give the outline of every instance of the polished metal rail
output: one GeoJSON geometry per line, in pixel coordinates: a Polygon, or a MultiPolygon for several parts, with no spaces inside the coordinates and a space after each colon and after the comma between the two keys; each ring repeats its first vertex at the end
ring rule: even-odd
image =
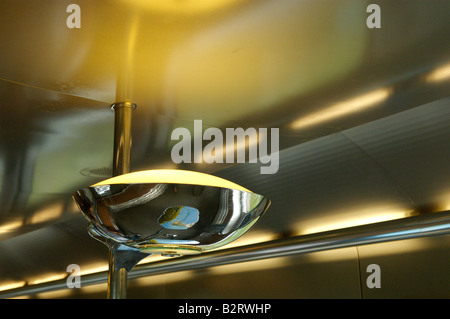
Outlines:
{"type": "MultiPolygon", "coordinates": [[[[450,234],[450,210],[445,212],[433,213],[377,223],[340,229],[300,236],[286,238],[255,244],[214,251],[192,256],[179,257],[136,266],[129,274],[129,279],[174,272],[198,269],[248,261],[295,255],[340,248],[385,242],[406,239],[450,234]]],[[[67,289],[66,279],[51,282],[17,288],[4,291],[0,291],[0,298],[7,298],[26,295],[30,295],[53,290],[67,289]]],[[[83,286],[107,282],[108,271],[82,276],[81,281],[83,286]]]]}

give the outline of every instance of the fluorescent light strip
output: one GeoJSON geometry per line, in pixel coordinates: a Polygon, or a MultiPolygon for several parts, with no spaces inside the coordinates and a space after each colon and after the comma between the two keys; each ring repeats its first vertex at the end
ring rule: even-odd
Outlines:
{"type": "Polygon", "coordinates": [[[350,114],[367,109],[367,108],[372,107],[387,99],[392,93],[392,88],[382,88],[377,90],[349,99],[326,108],[300,118],[291,123],[290,127],[294,129],[299,129],[324,122],[350,114]]]}
{"type": "Polygon", "coordinates": [[[446,64],[441,66],[437,68],[426,76],[426,81],[429,82],[438,82],[450,79],[450,62],[446,64]]]}

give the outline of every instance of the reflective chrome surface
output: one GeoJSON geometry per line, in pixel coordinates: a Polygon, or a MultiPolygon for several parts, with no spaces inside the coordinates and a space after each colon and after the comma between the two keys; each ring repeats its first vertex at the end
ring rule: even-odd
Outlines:
{"type": "Polygon", "coordinates": [[[136,107],[136,105],[130,102],[119,102],[114,104],[110,107],[114,112],[114,139],[113,162],[112,174],[115,176],[131,172],[130,171],[130,163],[132,143],[132,112],[136,107]]]}
{"type": "Polygon", "coordinates": [[[74,195],[75,200],[86,217],[100,235],[116,243],[139,249],[147,253],[160,253],[166,255],[191,254],[220,247],[236,239],[249,229],[263,214],[270,204],[269,200],[263,196],[245,191],[208,186],[179,184],[152,184],[117,184],[93,186],[77,191],[74,195]]]}

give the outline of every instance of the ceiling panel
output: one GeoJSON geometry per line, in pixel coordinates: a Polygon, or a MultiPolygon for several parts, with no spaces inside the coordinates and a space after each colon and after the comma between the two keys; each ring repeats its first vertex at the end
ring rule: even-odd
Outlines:
{"type": "Polygon", "coordinates": [[[260,174],[260,165],[247,164],[222,170],[215,174],[245,185],[255,191],[266,195],[273,200],[272,209],[276,214],[267,214],[256,227],[265,227],[288,233],[302,233],[367,222],[366,218],[382,219],[399,218],[412,214],[439,211],[448,209],[449,170],[448,161],[448,145],[450,141],[448,112],[450,103],[447,98],[363,125],[289,148],[280,151],[279,173],[270,176],[260,174]]]}
{"type": "Polygon", "coordinates": [[[343,134],[350,139],[378,164],[392,180],[396,184],[405,192],[419,212],[427,212],[447,210],[450,206],[450,168],[449,164],[450,154],[449,142],[450,138],[450,99],[446,98],[435,102],[423,105],[412,110],[403,112],[371,123],[362,127],[357,127],[344,131],[343,134]]]}

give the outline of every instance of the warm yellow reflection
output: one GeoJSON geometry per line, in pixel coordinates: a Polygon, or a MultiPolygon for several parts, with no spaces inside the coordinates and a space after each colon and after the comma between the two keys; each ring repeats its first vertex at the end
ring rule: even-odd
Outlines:
{"type": "Polygon", "coordinates": [[[60,217],[63,212],[64,206],[65,205],[61,202],[57,202],[49,205],[33,213],[32,218],[31,216],[30,223],[32,224],[36,224],[50,221],[60,217]]]}
{"type": "Polygon", "coordinates": [[[245,262],[238,263],[227,265],[218,266],[210,268],[209,271],[213,274],[218,274],[222,275],[227,274],[248,272],[259,271],[287,267],[290,263],[289,257],[280,257],[278,258],[272,258],[260,260],[245,262]]]}
{"type": "Polygon", "coordinates": [[[25,295],[27,296],[19,296],[8,298],[9,299],[31,299],[31,296],[25,295]]]}
{"type": "Polygon", "coordinates": [[[133,280],[133,284],[135,284],[139,286],[160,285],[168,284],[182,281],[192,279],[195,275],[193,271],[183,271],[179,272],[164,274],[159,274],[161,275],[143,277],[133,280]]]}
{"type": "Polygon", "coordinates": [[[14,220],[1,224],[0,225],[0,234],[3,233],[5,233],[16,230],[22,226],[23,224],[22,220],[14,220]]]}
{"type": "Polygon", "coordinates": [[[63,279],[67,277],[68,274],[66,273],[57,274],[53,273],[48,273],[50,274],[44,274],[38,277],[30,279],[28,282],[29,285],[34,285],[47,282],[50,282],[63,279]]]}
{"type": "Polygon", "coordinates": [[[325,263],[330,262],[334,262],[348,260],[357,260],[358,256],[357,255],[357,251],[355,247],[345,247],[347,248],[342,248],[329,250],[310,253],[304,255],[307,261],[310,262],[325,263]]]}
{"type": "Polygon", "coordinates": [[[90,274],[97,273],[101,272],[108,271],[108,263],[104,262],[98,262],[100,263],[96,263],[87,265],[80,267],[80,274],[81,276],[90,274]]]}
{"type": "Polygon", "coordinates": [[[426,76],[426,81],[429,82],[437,82],[446,80],[450,79],[450,63],[446,64],[437,68],[426,76]]]}
{"type": "Polygon", "coordinates": [[[392,93],[392,88],[382,88],[377,90],[346,100],[306,116],[300,118],[291,123],[291,128],[295,129],[299,129],[314,125],[364,110],[377,105],[388,98],[392,93]]]}
{"type": "Polygon", "coordinates": [[[61,299],[68,298],[72,293],[73,295],[74,291],[73,289],[66,288],[68,289],[57,290],[53,291],[49,291],[36,294],[36,298],[41,299],[61,299]]]}
{"type": "Polygon", "coordinates": [[[381,243],[369,245],[365,245],[357,247],[360,257],[363,258],[382,256],[403,254],[425,250],[431,249],[430,239],[426,238],[416,238],[414,239],[409,239],[405,240],[393,241],[386,243],[381,243]]]}
{"type": "Polygon", "coordinates": [[[265,242],[272,240],[274,240],[277,236],[276,234],[268,231],[250,231],[250,232],[234,241],[219,249],[227,249],[229,248],[243,246],[248,245],[265,242]]]}
{"type": "Polygon", "coordinates": [[[379,207],[373,207],[357,209],[347,213],[337,213],[334,215],[328,215],[325,217],[300,222],[296,227],[299,235],[315,233],[338,229],[375,223],[391,220],[402,218],[409,216],[412,212],[402,209],[393,209],[388,206],[381,206],[379,207]]]}
{"type": "Polygon", "coordinates": [[[154,11],[158,13],[169,14],[195,14],[204,13],[223,8],[237,2],[239,1],[237,0],[168,0],[120,0],[128,5],[126,6],[132,6],[142,10],[149,10],[154,11]]]}
{"type": "Polygon", "coordinates": [[[157,183],[180,184],[200,185],[227,188],[250,192],[250,191],[237,184],[215,176],[203,173],[183,170],[149,170],[145,171],[141,171],[122,175],[105,180],[92,186],[97,186],[115,184],[146,183],[157,183]]]}
{"type": "Polygon", "coordinates": [[[116,101],[132,101],[133,99],[132,92],[134,87],[133,82],[134,66],[137,64],[134,60],[135,56],[134,53],[136,49],[137,36],[139,28],[139,15],[134,15],[125,23],[128,23],[126,35],[126,41],[125,45],[121,48],[123,53],[123,59],[121,64],[118,70],[116,92],[116,101]]]}
{"type": "Polygon", "coordinates": [[[80,288],[80,293],[83,294],[95,294],[99,293],[100,294],[104,294],[107,289],[107,283],[100,283],[102,284],[97,284],[86,286],[80,288]]]}
{"type": "Polygon", "coordinates": [[[200,118],[216,127],[227,125],[239,118],[249,118],[300,97],[326,85],[340,80],[361,64],[365,52],[369,33],[359,26],[365,23],[365,9],[363,2],[350,0],[332,1],[260,1],[249,0],[245,9],[216,21],[182,39],[172,51],[167,54],[167,66],[162,84],[164,88],[164,100],[175,106],[179,118],[200,118]]]}
{"type": "Polygon", "coordinates": [[[0,291],[9,290],[9,289],[13,289],[25,286],[26,282],[24,281],[16,281],[18,282],[13,281],[10,281],[6,282],[0,282],[0,291]]]}
{"type": "Polygon", "coordinates": [[[137,266],[138,265],[147,264],[163,260],[169,260],[174,257],[171,257],[165,256],[158,254],[152,254],[138,262],[137,266]]]}
{"type": "MultiPolygon", "coordinates": [[[[42,299],[59,299],[68,298],[74,295],[74,294],[79,295],[100,294],[104,295],[107,288],[107,283],[100,283],[102,284],[97,284],[86,286],[82,286],[81,288],[71,289],[67,288],[65,289],[43,292],[39,293],[35,295],[35,298],[42,299]]],[[[20,296],[20,299],[28,298],[31,296],[20,296]]]]}

